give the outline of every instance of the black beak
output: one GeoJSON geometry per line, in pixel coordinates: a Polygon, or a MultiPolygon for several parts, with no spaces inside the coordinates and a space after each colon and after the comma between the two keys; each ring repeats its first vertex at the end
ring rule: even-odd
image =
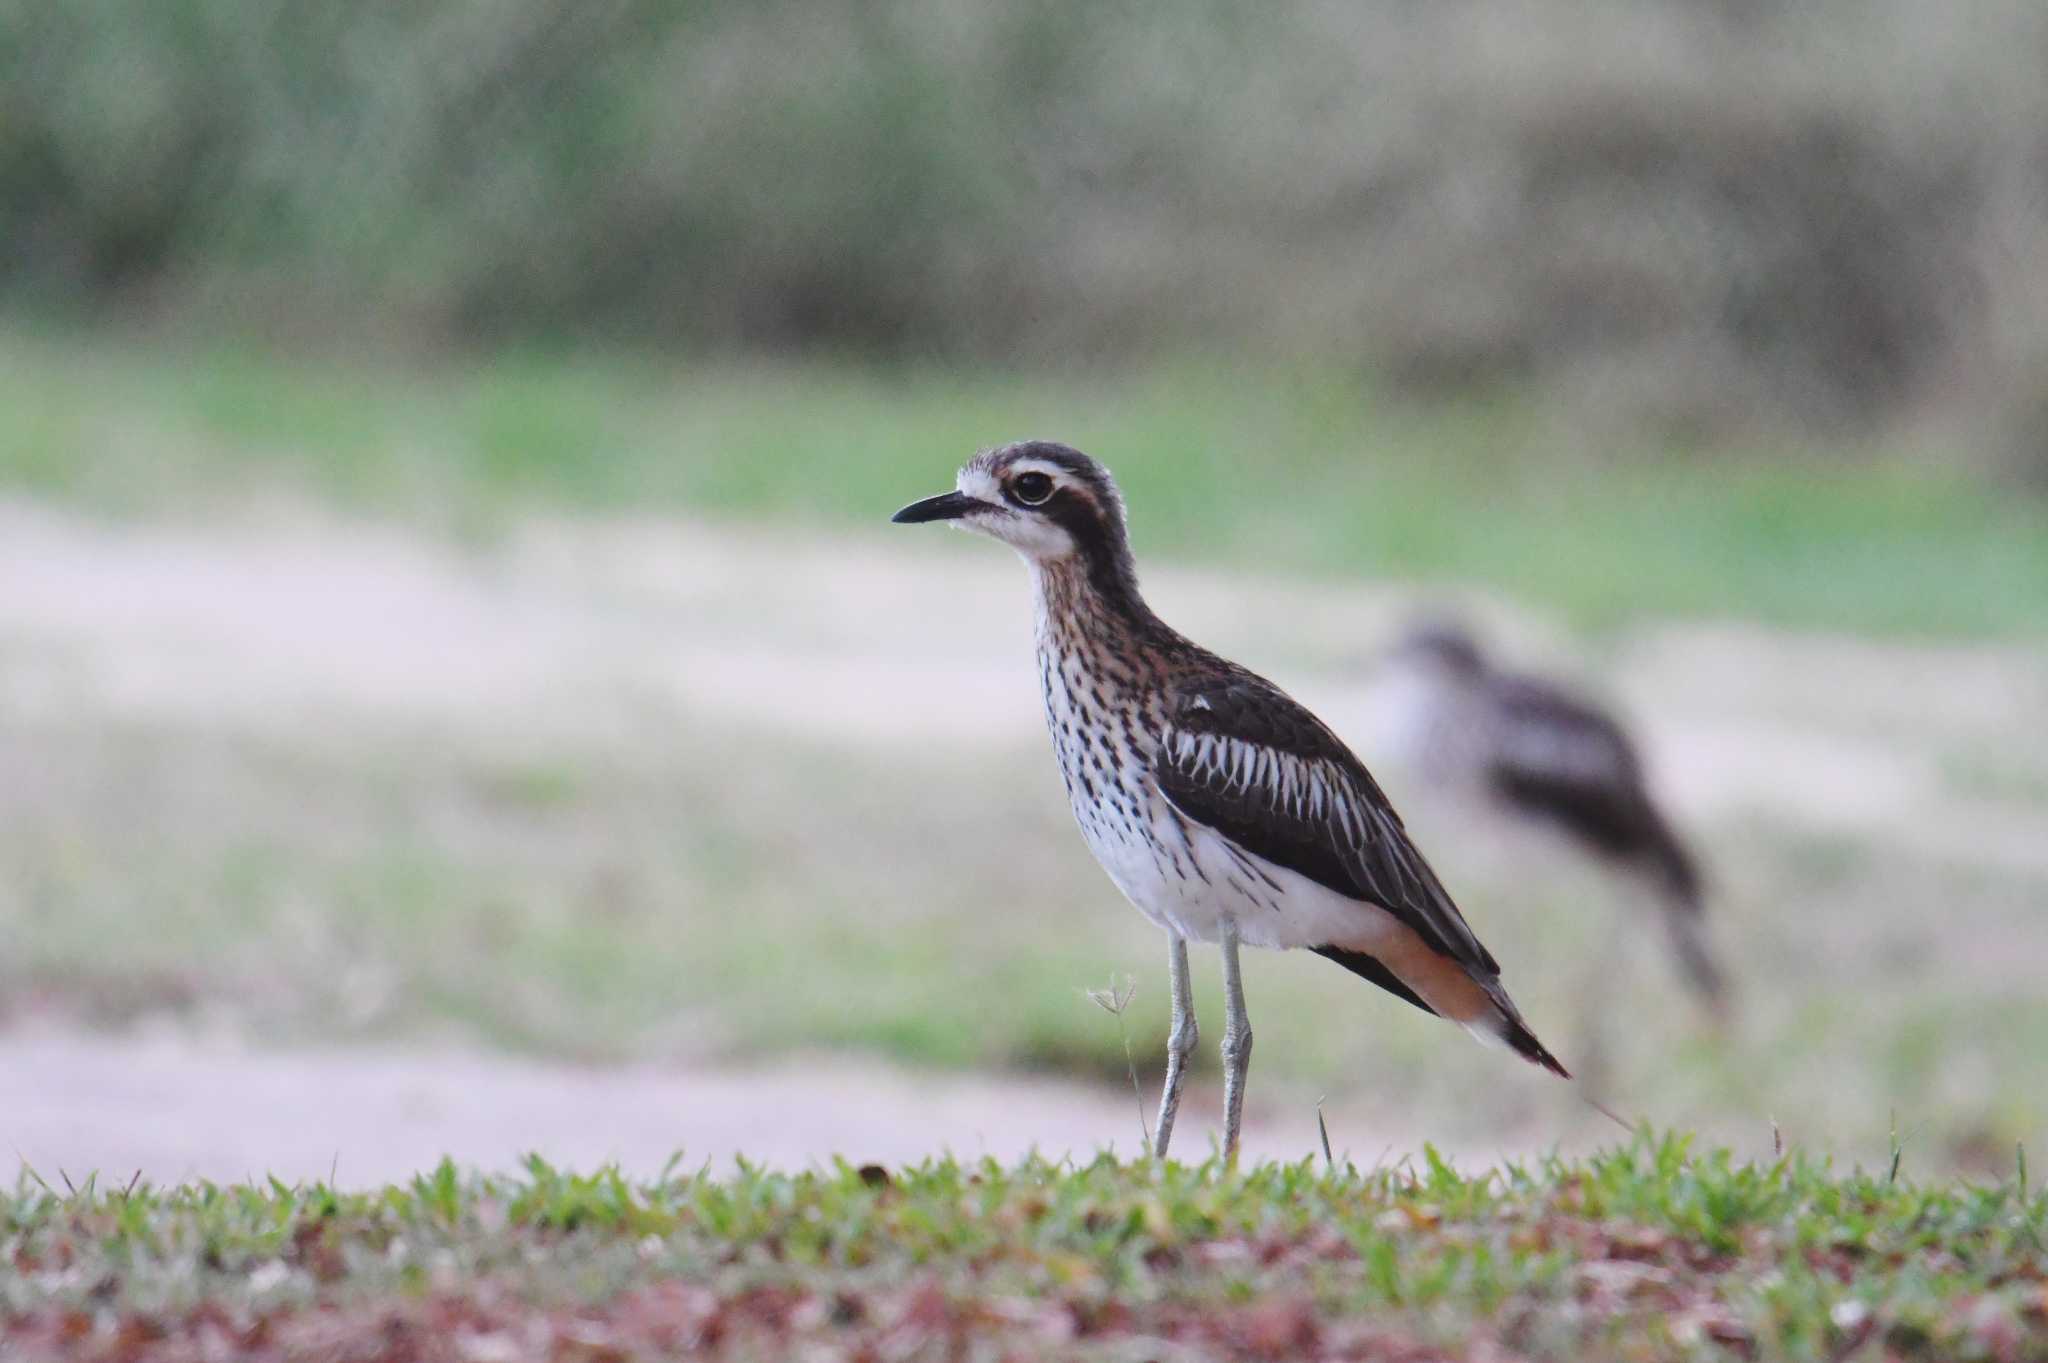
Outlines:
{"type": "Polygon", "coordinates": [[[913,503],[896,512],[891,519],[893,523],[917,523],[956,519],[988,508],[988,503],[958,492],[949,492],[913,503]]]}

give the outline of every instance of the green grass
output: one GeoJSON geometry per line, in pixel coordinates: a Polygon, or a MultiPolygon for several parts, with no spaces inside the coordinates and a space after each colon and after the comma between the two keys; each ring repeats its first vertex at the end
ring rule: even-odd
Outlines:
{"type": "Polygon", "coordinates": [[[466,1176],[447,1164],[408,1183],[361,1192],[283,1184],[128,1188],[39,1171],[0,1198],[0,1237],[13,1271],[0,1275],[0,1347],[12,1360],[130,1358],[211,1345],[207,1356],[383,1353],[434,1340],[463,1344],[462,1356],[630,1359],[661,1357],[1501,1357],[1544,1359],[2048,1359],[2048,1201],[2019,1168],[1994,1182],[1920,1184],[1895,1164],[1845,1174],[1798,1152],[1760,1162],[1647,1134],[1582,1162],[1549,1159],[1465,1173],[1434,1155],[1370,1170],[1311,1161],[1231,1172],[1217,1165],[924,1163],[919,1167],[674,1173],[644,1184],[609,1170],[575,1176],[534,1159],[517,1177],[466,1176]]]}
{"type": "Polygon", "coordinates": [[[1121,376],[1029,376],[825,365],[669,366],[619,357],[520,355],[409,368],[226,350],[96,344],[14,334],[0,341],[0,483],[136,515],[217,507],[273,490],[308,495],[366,512],[479,531],[525,511],[667,512],[876,529],[895,506],[948,484],[953,467],[980,445],[1027,434],[1065,438],[1104,457],[1128,487],[1140,555],[1274,570],[1489,586],[1594,627],[1649,613],[1732,616],[1846,630],[1981,635],[2048,628],[2048,502],[2000,494],[1923,456],[1911,464],[1880,451],[1771,449],[1704,455],[1666,448],[1583,449],[1515,397],[1446,408],[1387,402],[1357,377],[1190,363],[1121,376]]]}

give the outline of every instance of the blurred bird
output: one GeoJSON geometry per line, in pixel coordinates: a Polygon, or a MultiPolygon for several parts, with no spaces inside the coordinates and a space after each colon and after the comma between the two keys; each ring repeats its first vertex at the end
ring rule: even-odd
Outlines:
{"type": "Polygon", "coordinates": [[[1238,946],[1310,949],[1426,1011],[1449,1019],[1563,1077],[1570,1076],[1529,1029],[1501,983],[1499,966],[1470,928],[1371,775],[1330,729],[1271,683],[1197,646],[1162,622],[1140,596],[1120,493],[1105,468],[1067,445],[1030,440],[982,452],[958,472],[956,490],[903,507],[896,522],[947,521],[1008,543],[1025,558],[1036,591],[1038,661],[1047,723],[1069,799],[1086,842],[1120,891],[1168,935],[1172,1017],[1165,1082],[1152,1148],[1163,1158],[1170,1143],[1187,1062],[1197,1040],[1186,948],[1188,939],[1219,944],[1226,990],[1224,1154],[1236,1157],[1252,1038],[1241,986],[1238,946]]]}
{"type": "Polygon", "coordinates": [[[1562,833],[1576,847],[1648,887],[1683,977],[1718,1021],[1726,1014],[1727,980],[1707,941],[1702,879],[1695,859],[1650,794],[1636,747],[1620,724],[1596,703],[1553,682],[1495,669],[1467,629],[1446,620],[1433,620],[1413,626],[1393,651],[1388,666],[1407,746],[1425,778],[1440,786],[1476,793],[1509,817],[1562,833]]]}

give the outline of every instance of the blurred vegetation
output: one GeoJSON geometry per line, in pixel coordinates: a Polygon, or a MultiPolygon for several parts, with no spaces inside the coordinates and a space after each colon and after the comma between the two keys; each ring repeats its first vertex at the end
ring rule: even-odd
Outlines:
{"type": "Polygon", "coordinates": [[[1968,22],[1912,0],[1649,0],[1331,4],[968,5],[951,0],[665,6],[646,0],[453,0],[433,5],[291,6],[252,0],[0,0],[0,302],[51,317],[161,321],[317,341],[344,335],[490,346],[539,338],[1071,364],[1225,349],[1380,374],[1431,393],[1531,385],[1599,425],[1717,439],[1762,428],[1833,429],[1940,415],[2002,472],[2048,480],[2048,81],[2048,12],[2027,0],[1972,5],[1968,22]]]}
{"type": "Polygon", "coordinates": [[[1831,629],[1960,637],[2048,633],[2048,501],[2003,496],[1955,473],[1918,444],[1757,442],[1691,458],[1636,443],[1591,453],[1531,398],[1445,404],[1399,401],[1345,373],[1185,362],[1128,373],[1059,379],[822,362],[707,364],[608,354],[517,354],[404,368],[389,360],[312,363],[238,347],[165,350],[0,333],[0,484],[124,514],[212,515],[276,493],[484,539],[532,514],[657,512],[815,523],[878,532],[894,507],[944,486],[967,452],[994,439],[1053,433],[1104,455],[1130,494],[1140,558],[1490,588],[1598,629],[1653,615],[1721,616],[1831,629]]]}

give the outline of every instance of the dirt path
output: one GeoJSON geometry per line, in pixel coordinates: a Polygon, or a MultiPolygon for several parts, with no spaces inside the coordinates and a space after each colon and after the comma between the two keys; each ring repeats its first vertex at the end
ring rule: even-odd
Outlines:
{"type": "MultiPolygon", "coordinates": [[[[756,1163],[796,1169],[834,1157],[898,1164],[949,1151],[963,1158],[1015,1158],[1030,1150],[1087,1157],[1108,1146],[1130,1156],[1139,1146],[1135,1099],[1094,1088],[1034,1079],[914,1075],[871,1062],[817,1062],[737,1072],[693,1072],[640,1066],[594,1069],[446,1049],[258,1051],[164,1037],[139,1041],[29,1032],[0,1038],[0,1152],[18,1157],[53,1184],[97,1170],[102,1178],[239,1180],[273,1174],[289,1182],[334,1177],[349,1187],[409,1178],[447,1155],[466,1167],[511,1171],[528,1151],[540,1151],[556,1166],[586,1171],[609,1159],[638,1177],[657,1175],[679,1150],[689,1166],[728,1167],[737,1153],[756,1163]]],[[[1247,1123],[1247,1153],[1296,1160],[1317,1148],[1313,1113],[1254,1113],[1247,1123]]],[[[1363,1164],[1391,1147],[1414,1149],[1417,1133],[1381,1133],[1364,1113],[1332,1113],[1335,1136],[1363,1164]]],[[[1207,1151],[1217,1117],[1212,1093],[1198,1085],[1184,1114],[1176,1149],[1188,1159],[1207,1151]]]]}
{"type": "MultiPolygon", "coordinates": [[[[29,506],[0,504],[0,706],[13,713],[302,731],[313,725],[435,726],[488,743],[497,735],[575,743],[622,723],[620,698],[667,707],[690,722],[749,726],[850,745],[940,739],[953,746],[1040,743],[1022,573],[1008,555],[931,533],[896,545],[873,539],[720,531],[685,523],[530,528],[494,550],[469,552],[319,520],[244,526],[231,531],[97,525],[29,506]]],[[[2048,656],[2024,646],[1919,646],[1786,634],[1730,625],[1664,625],[1628,636],[1602,677],[1640,719],[1659,780],[1686,814],[1709,819],[1739,811],[1850,834],[1886,830],[1957,856],[2048,870],[2048,843],[2034,821],[1957,803],[1940,789],[1948,757],[2030,742],[2048,705],[2048,656]]],[[[1160,570],[1147,585],[1162,612],[1193,634],[1271,672],[1365,747],[1383,715],[1361,662],[1397,622],[1410,594],[1383,588],[1160,570]]],[[[1562,638],[1532,619],[1481,606],[1492,631],[1524,655],[1570,657],[1562,638]]]]}

